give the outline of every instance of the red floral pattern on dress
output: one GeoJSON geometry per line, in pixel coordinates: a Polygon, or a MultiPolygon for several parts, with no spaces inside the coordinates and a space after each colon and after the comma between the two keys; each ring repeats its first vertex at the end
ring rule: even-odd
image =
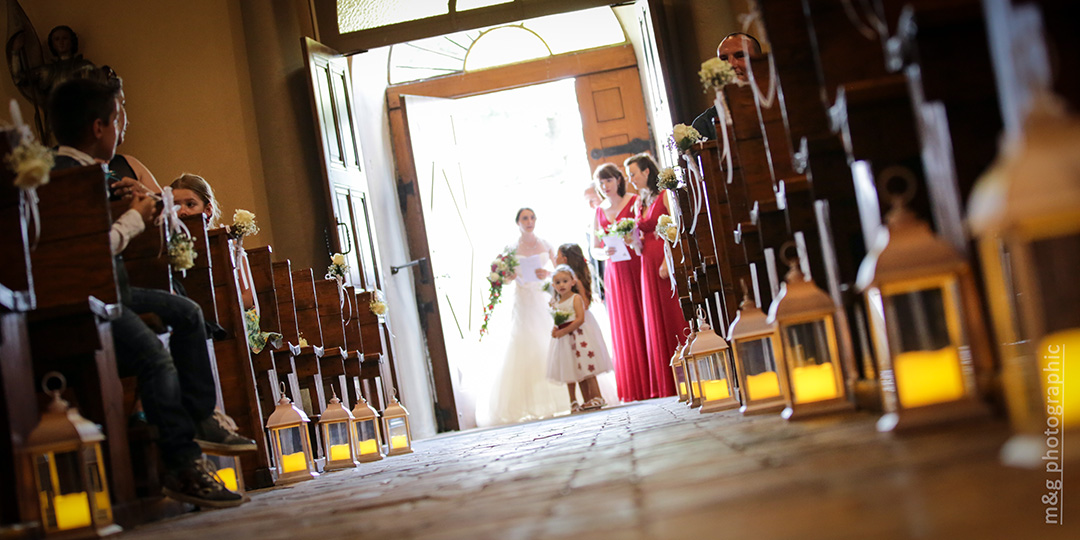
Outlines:
{"type": "Polygon", "coordinates": [[[588,351],[587,355],[590,359],[591,358],[595,357],[595,352],[593,351],[588,351]]]}

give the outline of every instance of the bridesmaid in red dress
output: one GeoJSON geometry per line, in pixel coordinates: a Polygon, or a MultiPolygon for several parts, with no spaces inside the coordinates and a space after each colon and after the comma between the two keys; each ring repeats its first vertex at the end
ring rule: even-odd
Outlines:
{"type": "MultiPolygon", "coordinates": [[[[606,293],[605,300],[610,318],[615,372],[619,398],[625,402],[650,398],[650,393],[641,291],[641,258],[630,249],[631,260],[615,262],[609,260],[606,265],[604,280],[606,293]]],[[[597,208],[595,230],[606,232],[611,225],[621,219],[633,217],[636,196],[627,193],[625,177],[616,165],[608,163],[597,168],[594,174],[597,189],[606,201],[597,208]]],[[[605,259],[614,253],[614,248],[605,248],[598,237],[594,240],[593,255],[599,259],[605,259]]]]}
{"type": "Polygon", "coordinates": [[[676,395],[670,360],[682,336],[687,335],[688,323],[684,318],[677,294],[673,291],[665,258],[664,241],[655,232],[660,215],[669,214],[666,198],[660,192],[657,185],[659,169],[654,160],[644,152],[625,160],[628,177],[640,194],[637,212],[639,229],[642,238],[641,273],[641,287],[649,376],[649,394],[652,398],[676,395]]]}

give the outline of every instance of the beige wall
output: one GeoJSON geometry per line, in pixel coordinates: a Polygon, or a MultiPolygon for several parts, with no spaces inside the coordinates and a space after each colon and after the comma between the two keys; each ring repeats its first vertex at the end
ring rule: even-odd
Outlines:
{"type": "MultiPolygon", "coordinates": [[[[238,1],[196,0],[181,2],[148,2],[136,0],[99,0],[92,2],[71,0],[23,1],[22,5],[42,40],[51,28],[62,23],[72,27],[79,35],[81,53],[97,65],[110,64],[124,79],[130,123],[122,153],[134,155],[147,165],[163,186],[183,172],[203,174],[216,188],[227,221],[235,208],[246,208],[261,216],[262,231],[251,245],[268,242],[274,237],[273,226],[267,217],[267,198],[261,182],[263,171],[257,139],[247,58],[244,48],[238,1]]],[[[30,104],[15,89],[9,77],[0,77],[0,95],[5,102],[16,96],[26,115],[30,115],[30,104]]]]}

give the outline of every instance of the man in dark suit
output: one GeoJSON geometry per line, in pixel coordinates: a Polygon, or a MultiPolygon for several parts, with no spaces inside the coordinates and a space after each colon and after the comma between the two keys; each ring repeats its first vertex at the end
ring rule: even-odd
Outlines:
{"type": "MultiPolygon", "coordinates": [[[[717,50],[717,57],[721,60],[729,62],[734,69],[738,82],[748,82],[746,53],[748,50],[751,56],[761,55],[761,48],[757,39],[748,34],[737,32],[728,35],[720,43],[717,50]]],[[[714,123],[719,116],[714,105],[695,118],[692,125],[702,136],[712,140],[718,138],[714,123]]]]}

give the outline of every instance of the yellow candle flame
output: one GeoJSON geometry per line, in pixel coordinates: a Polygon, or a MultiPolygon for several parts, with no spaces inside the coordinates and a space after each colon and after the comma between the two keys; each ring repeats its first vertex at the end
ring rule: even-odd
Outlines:
{"type": "Polygon", "coordinates": [[[747,387],[749,399],[754,400],[766,399],[779,396],[781,394],[777,373],[773,371],[767,371],[756,375],[751,375],[747,377],[747,387]]]}
{"type": "Polygon", "coordinates": [[[793,387],[794,399],[795,403],[804,403],[824,400],[834,398],[838,396],[833,366],[831,362],[825,364],[797,367],[792,370],[791,379],[793,387]]]}
{"type": "Polygon", "coordinates": [[[1067,374],[1072,374],[1073,378],[1080,377],[1080,363],[1074,359],[1080,356],[1080,327],[1057,332],[1048,336],[1042,340],[1036,352],[1039,362],[1039,372],[1037,373],[1043,393],[1041,398],[1046,406],[1046,416],[1057,416],[1063,426],[1072,427],[1080,423],[1080,392],[1067,392],[1067,374]]]}
{"type": "Polygon", "coordinates": [[[367,439],[369,440],[360,441],[359,446],[359,451],[361,455],[374,454],[378,452],[378,445],[376,439],[367,439]]]}
{"type": "Polygon", "coordinates": [[[409,446],[407,436],[403,435],[396,435],[391,438],[391,449],[405,448],[409,446]]]}
{"type": "Polygon", "coordinates": [[[218,478],[224,485],[228,489],[235,492],[238,491],[238,485],[236,472],[234,468],[225,468],[219,469],[215,472],[218,478]]]}
{"type": "Polygon", "coordinates": [[[303,471],[307,469],[307,461],[303,451],[282,456],[282,472],[287,473],[299,471],[303,471]]]}
{"type": "Polygon", "coordinates": [[[330,445],[330,460],[333,461],[350,460],[352,457],[348,443],[347,444],[330,445]]]}
{"type": "Polygon", "coordinates": [[[60,530],[65,530],[89,526],[91,523],[91,517],[88,496],[86,492],[78,492],[65,495],[58,495],[54,497],[54,506],[57,528],[60,530]]]}
{"type": "Polygon", "coordinates": [[[679,390],[680,396],[686,396],[687,394],[687,387],[685,382],[680,382],[679,385],[679,390]]]}
{"type": "Polygon", "coordinates": [[[964,396],[965,392],[959,357],[955,347],[946,347],[935,351],[914,351],[902,353],[893,359],[893,366],[900,405],[905,408],[911,408],[958,400],[964,396]]]}
{"type": "Polygon", "coordinates": [[[701,383],[703,384],[704,396],[707,401],[714,401],[730,397],[728,386],[726,380],[708,380],[701,383]]]}

